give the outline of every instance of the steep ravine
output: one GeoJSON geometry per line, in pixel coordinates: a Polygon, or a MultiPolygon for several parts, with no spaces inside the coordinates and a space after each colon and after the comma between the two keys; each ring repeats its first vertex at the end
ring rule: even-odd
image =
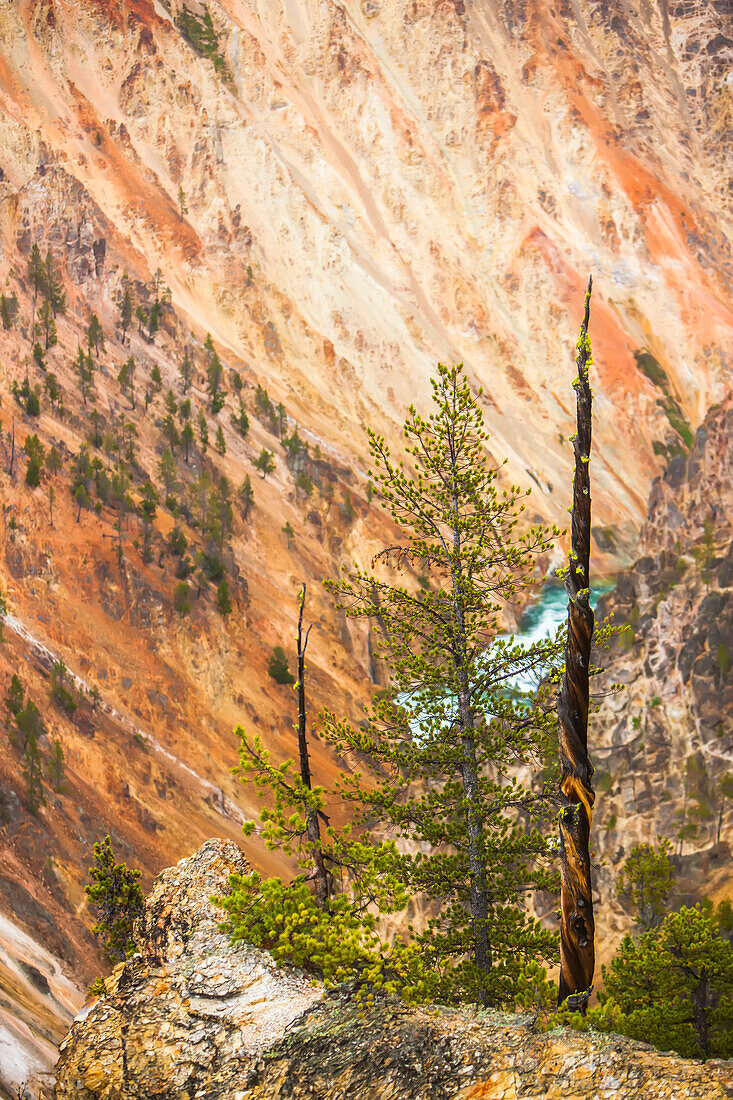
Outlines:
{"type": "MultiPolygon", "coordinates": [[[[0,734],[0,913],[21,931],[0,930],[2,1011],[29,1025],[46,1067],[68,1020],[68,1006],[18,976],[20,932],[38,944],[38,969],[53,990],[57,972],[83,990],[101,966],[82,889],[94,841],[111,830],[117,854],[142,868],[144,883],[215,833],[240,840],[238,814],[250,815],[254,800],[230,776],[237,721],[258,732],[278,757],[290,752],[293,694],[266,675],[273,645],[292,646],[298,587],[309,582],[311,704],[355,715],[374,687],[370,639],[336,612],[320,583],[356,557],[365,563],[390,532],[368,493],[363,426],[372,423],[393,442],[410,400],[425,408],[435,359],[465,359],[471,380],[482,384],[493,457],[509,456],[508,477],[533,490],[531,514],[564,522],[570,472],[572,354],[588,270],[596,279],[591,332],[595,351],[594,550],[598,572],[611,573],[635,559],[651,480],[689,443],[710,404],[726,397],[732,349],[729,162],[731,106],[725,12],[720,4],[627,4],[390,0],[329,5],[211,0],[217,46],[206,58],[181,31],[182,4],[145,0],[24,0],[0,9],[0,290],[11,306],[10,327],[0,326],[0,578],[13,617],[0,647],[0,700],[14,671],[44,715],[43,755],[58,737],[68,762],[65,786],[34,817],[27,812],[18,748],[3,709],[0,734]],[[193,411],[207,410],[205,333],[211,332],[224,367],[225,407],[209,419],[210,447],[174,459],[183,500],[203,473],[237,486],[249,474],[256,498],[248,516],[236,510],[225,562],[234,611],[225,619],[215,608],[215,586],[193,584],[190,615],[175,611],[178,562],[165,543],[178,521],[195,552],[202,549],[200,523],[166,507],[159,466],[165,445],[166,391],[182,403],[181,360],[191,350],[193,411]],[[111,478],[114,459],[108,440],[121,431],[134,439],[133,503],[149,476],[161,492],[149,562],[141,561],[142,523],[132,511],[124,519],[122,567],[117,561],[115,504],[97,494],[79,514],[72,493],[75,458],[85,446],[111,478]],[[32,244],[52,252],[68,303],[41,367],[31,355],[39,309],[27,271],[32,244]],[[142,310],[153,303],[156,269],[169,293],[152,343],[134,317],[122,342],[119,305],[126,285],[142,310]],[[49,695],[51,653],[101,700],[82,695],[74,716],[63,715],[49,695]],[[72,365],[94,312],[106,335],[87,403],[72,365]],[[32,433],[60,454],[62,468],[29,488],[22,445],[32,433]],[[296,425],[311,447],[313,490],[309,496],[282,444],[296,425]],[[41,391],[40,416],[28,415],[11,393],[26,380],[41,391]],[[286,409],[284,428],[256,409],[258,385],[286,409]],[[116,378],[131,354],[137,363],[134,403],[116,378]],[[234,429],[237,378],[251,427],[245,439],[234,429]],[[275,471],[261,479],[253,465],[263,446],[275,456],[275,471]],[[64,413],[44,388],[50,373],[57,379],[64,413]],[[144,394],[158,370],[162,389],[145,409],[144,394]],[[225,437],[226,455],[213,447],[218,424],[225,437]]],[[[643,671],[647,644],[662,660],[667,596],[657,606],[638,577],[627,614],[639,617],[631,659],[642,670],[597,741],[612,787],[597,802],[606,853],[618,854],[620,822],[641,837],[668,823],[645,776],[646,752],[631,719],[686,731],[667,757],[673,814],[687,757],[724,761],[707,720],[717,714],[707,625],[689,677],[651,708],[654,672],[643,671]],[[699,682],[700,706],[684,701],[699,682]]],[[[685,843],[682,862],[710,848],[713,828],[707,819],[685,843]]],[[[247,856],[266,871],[286,868],[252,837],[247,856]]],[[[688,605],[674,602],[696,575],[689,553],[689,573],[669,595],[669,611],[685,622],[688,605]]],[[[328,782],[340,764],[317,745],[316,766],[328,782]]],[[[605,945],[625,926],[601,875],[601,888],[614,916],[605,945]]],[[[716,620],[697,588],[693,614],[716,620]]],[[[201,21],[204,7],[192,0],[186,9],[201,21]]],[[[726,588],[716,572],[710,595],[726,588]]]]}

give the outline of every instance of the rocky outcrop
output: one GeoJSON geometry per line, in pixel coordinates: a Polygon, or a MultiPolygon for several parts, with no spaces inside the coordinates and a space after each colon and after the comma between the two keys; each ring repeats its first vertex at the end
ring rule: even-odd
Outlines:
{"type": "Polygon", "coordinates": [[[468,1009],[412,1008],[388,999],[364,1012],[348,990],[326,991],[302,974],[275,967],[267,953],[244,946],[231,947],[209,898],[226,889],[229,873],[244,871],[248,864],[232,842],[210,840],[194,855],[158,877],[136,932],[140,953],[118,967],[107,982],[105,995],[80,1015],[63,1043],[58,1067],[57,1100],[238,1100],[289,1097],[362,1100],[421,1098],[503,1100],[511,1098],[649,1100],[716,1100],[733,1096],[733,1065],[688,1062],[620,1037],[580,1034],[559,1029],[546,1035],[534,1031],[532,1018],[468,1009]]]}
{"type": "Polygon", "coordinates": [[[234,1097],[233,1084],[241,1066],[282,1037],[286,1028],[320,998],[323,990],[306,976],[278,969],[266,953],[244,946],[233,947],[218,926],[223,914],[212,906],[210,897],[226,891],[230,873],[245,873],[249,867],[239,848],[231,842],[212,839],[193,856],[166,870],[156,879],[135,933],[140,952],[116,968],[106,983],[106,994],[80,1014],[68,1038],[61,1044],[57,1092],[58,1100],[90,1100],[97,1097],[234,1097]]]}
{"type": "Polygon", "coordinates": [[[594,825],[599,852],[605,858],[598,873],[605,957],[626,923],[614,897],[618,867],[635,843],[653,842],[659,833],[674,842],[679,880],[673,903],[688,902],[704,893],[717,899],[733,890],[729,852],[733,843],[733,803],[720,780],[733,769],[733,672],[733,395],[720,404],[709,411],[688,454],[673,457],[665,473],[653,483],[641,545],[643,557],[618,576],[616,589],[600,603],[599,615],[612,612],[620,632],[607,661],[610,679],[621,683],[624,690],[606,699],[594,722],[592,737],[598,795],[594,825]]]}

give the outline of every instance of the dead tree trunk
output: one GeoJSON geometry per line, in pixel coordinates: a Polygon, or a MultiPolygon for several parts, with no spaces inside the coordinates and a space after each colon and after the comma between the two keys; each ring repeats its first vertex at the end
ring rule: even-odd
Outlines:
{"type": "Polygon", "coordinates": [[[589,570],[591,523],[591,504],[589,466],[591,443],[591,395],[588,372],[592,359],[588,330],[592,282],[589,278],[577,355],[578,376],[574,383],[577,402],[577,434],[573,442],[575,462],[569,570],[565,581],[568,594],[568,626],[565,653],[565,670],[558,698],[559,751],[561,768],[560,793],[563,807],[559,817],[561,878],[561,958],[558,997],[558,1005],[569,999],[570,1006],[585,1013],[592,988],[594,969],[594,926],[589,839],[595,793],[591,785],[593,773],[587,750],[590,652],[594,628],[594,616],[589,604],[589,570]]]}
{"type": "MultiPolygon", "coordinates": [[[[304,582],[299,598],[299,611],[297,641],[298,671],[298,743],[301,779],[305,787],[312,790],[307,740],[305,680],[305,654],[311,625],[303,638],[303,618],[306,589],[304,582]]],[[[317,810],[305,806],[308,840],[311,847],[313,866],[312,876],[314,881],[316,903],[322,910],[327,907],[329,895],[329,880],[321,847],[320,824],[317,810]]]]}
{"type": "Polygon", "coordinates": [[[11,480],[13,479],[13,474],[15,455],[15,423],[13,418],[12,425],[12,430],[11,453],[10,463],[8,473],[11,480]]]}

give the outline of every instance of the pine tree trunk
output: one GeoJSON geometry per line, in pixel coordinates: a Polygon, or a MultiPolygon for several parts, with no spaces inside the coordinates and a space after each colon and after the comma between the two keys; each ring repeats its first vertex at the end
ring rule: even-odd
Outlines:
{"type": "MultiPolygon", "coordinates": [[[[460,598],[460,569],[461,547],[458,519],[458,500],[453,495],[453,510],[456,521],[453,534],[454,561],[451,566],[454,590],[454,619],[456,630],[457,667],[459,715],[462,750],[461,778],[466,802],[466,819],[467,849],[470,889],[470,906],[474,947],[474,962],[481,974],[488,974],[491,968],[491,957],[487,924],[488,916],[488,895],[483,846],[483,822],[477,810],[479,795],[479,778],[476,760],[476,745],[473,729],[474,719],[468,675],[466,670],[467,650],[464,613],[460,598]]],[[[489,991],[480,988],[477,992],[479,1003],[487,1004],[489,991]]]]}
{"type": "MultiPolygon", "coordinates": [[[[301,780],[308,790],[312,790],[307,741],[305,680],[305,654],[310,626],[303,640],[302,626],[306,587],[304,583],[300,596],[297,642],[298,664],[298,742],[301,780]]],[[[329,896],[328,876],[321,848],[320,826],[317,811],[306,807],[306,816],[308,841],[312,845],[313,873],[316,901],[320,909],[327,908],[329,896]]]]}
{"type": "MultiPolygon", "coordinates": [[[[459,691],[459,708],[462,737],[463,762],[461,770],[462,783],[467,804],[466,813],[467,848],[470,889],[470,908],[473,926],[474,960],[476,966],[481,973],[488,974],[491,968],[491,956],[487,924],[488,914],[488,893],[483,851],[483,823],[475,808],[478,800],[478,773],[475,755],[475,741],[472,735],[472,716],[466,690],[459,691]]],[[[477,994],[479,1003],[486,1004],[488,999],[488,990],[478,989],[477,994]]]]}
{"type": "Polygon", "coordinates": [[[594,924],[589,841],[592,812],[595,794],[591,785],[593,770],[588,757],[587,740],[589,697],[589,670],[594,618],[589,602],[589,569],[591,526],[591,506],[589,464],[591,441],[591,392],[588,377],[592,351],[587,337],[592,282],[589,278],[577,357],[578,377],[574,383],[577,401],[577,435],[574,441],[575,471],[573,487],[570,564],[566,580],[568,595],[568,629],[565,653],[565,670],[558,698],[559,751],[561,768],[560,791],[563,808],[559,816],[561,881],[561,958],[558,997],[559,1004],[572,996],[572,1005],[585,1013],[592,986],[594,969],[594,924]]]}

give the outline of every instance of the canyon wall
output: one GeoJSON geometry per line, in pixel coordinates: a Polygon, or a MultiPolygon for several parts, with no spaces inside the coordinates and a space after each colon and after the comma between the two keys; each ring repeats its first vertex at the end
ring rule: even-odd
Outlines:
{"type": "MultiPolygon", "coordinates": [[[[293,694],[266,674],[273,646],[292,648],[298,587],[308,581],[308,616],[317,624],[309,648],[311,701],[355,716],[378,680],[368,635],[348,624],[319,584],[356,557],[365,563],[390,531],[368,492],[364,425],[377,426],[396,447],[408,402],[427,405],[434,362],[463,359],[482,396],[494,458],[508,457],[507,477],[532,490],[531,513],[563,524],[570,492],[573,351],[588,272],[596,278],[591,329],[595,351],[594,570],[611,573],[635,560],[652,479],[699,454],[697,431],[709,406],[727,397],[731,357],[731,46],[726,3],[628,4],[389,0],[334,4],[213,0],[208,8],[146,0],[23,0],[0,9],[0,288],[9,313],[0,330],[0,579],[10,605],[0,652],[0,697],[16,672],[44,716],[43,758],[58,738],[66,757],[66,780],[35,816],[27,811],[19,748],[9,720],[0,735],[0,1053],[0,1090],[51,1071],[56,1046],[102,963],[88,932],[91,920],[82,888],[94,841],[111,831],[117,854],[152,875],[216,833],[235,840],[257,801],[228,772],[237,758],[231,730],[241,720],[281,758],[292,752],[293,694]],[[255,506],[237,507],[223,556],[233,613],[217,611],[215,583],[190,577],[190,614],[175,609],[181,564],[167,542],[177,523],[194,553],[206,550],[198,511],[167,508],[159,467],[167,441],[165,397],[185,400],[180,368],[187,347],[193,360],[192,407],[206,414],[211,444],[174,455],[179,504],[224,474],[233,491],[249,475],[255,506]],[[80,507],[73,491],[76,457],[85,446],[112,482],[119,437],[134,441],[130,493],[136,507],[148,477],[160,490],[150,561],[142,560],[143,524],[131,510],[120,534],[113,492],[80,507]],[[32,329],[42,306],[27,272],[33,244],[53,257],[68,301],[53,345],[32,329]],[[105,330],[88,401],[72,366],[94,313],[105,330]],[[59,454],[62,468],[28,487],[23,443],[33,434],[59,454]],[[207,332],[224,366],[225,406],[214,416],[206,392],[207,332]],[[78,705],[69,715],[51,698],[49,673],[59,658],[71,672],[78,705]],[[120,309],[126,287],[145,318],[162,295],[156,335],[134,316],[125,336],[120,309]],[[289,460],[282,440],[296,428],[311,448],[307,468],[289,460]],[[11,393],[26,380],[40,391],[40,416],[11,393]],[[130,355],[136,362],[136,401],[117,379],[130,355]],[[284,423],[261,410],[258,386],[284,407],[284,423]],[[263,447],[274,454],[275,470],[261,478],[254,464],[263,447]],[[232,423],[241,399],[251,424],[245,438],[232,423]],[[220,426],[227,453],[213,447],[220,426]]],[[[633,719],[671,729],[687,705],[654,691],[645,672],[614,707],[614,734],[599,757],[611,778],[606,851],[619,854],[621,826],[642,837],[659,827],[645,773],[652,739],[637,737],[633,719]]],[[[687,757],[726,763],[696,710],[670,757],[672,813],[679,809],[687,757]]],[[[641,668],[667,606],[636,579],[628,608],[641,668]]],[[[254,837],[246,843],[250,860],[271,872],[287,868],[254,837]]],[[[695,686],[712,642],[702,625],[688,680],[695,686]]],[[[642,551],[654,561],[667,518],[657,511],[642,551]]],[[[316,770],[328,782],[342,764],[317,745],[316,770]]],[[[679,857],[714,847],[708,821],[679,857]]],[[[668,597],[680,598],[698,563],[688,552],[690,572],[668,597]]],[[[615,909],[607,944],[629,919],[615,909]]]]}

